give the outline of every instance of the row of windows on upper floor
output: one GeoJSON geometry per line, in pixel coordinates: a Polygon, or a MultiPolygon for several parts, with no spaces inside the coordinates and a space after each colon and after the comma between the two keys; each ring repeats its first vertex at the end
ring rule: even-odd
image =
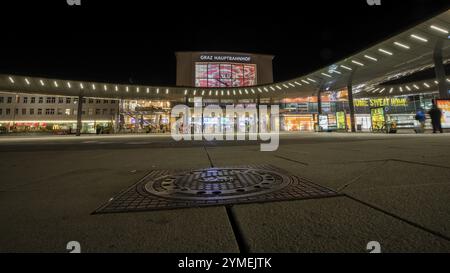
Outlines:
{"type": "MultiPolygon", "coordinates": [[[[78,102],[78,98],[62,97],[29,97],[23,96],[25,97],[20,97],[18,96],[15,102],[16,103],[25,103],[23,104],[30,103],[45,103],[57,103],[61,104],[65,103],[68,104],[72,103],[72,102],[76,104],[78,102]]],[[[103,103],[104,104],[109,104],[107,103],[115,104],[117,100],[95,99],[90,98],[90,99],[83,98],[83,104],[86,103],[92,104],[94,103],[99,104],[103,103]]],[[[0,103],[12,103],[14,99],[14,97],[10,96],[6,97],[0,96],[0,103]]]]}
{"type": "MultiPolygon", "coordinates": [[[[22,115],[60,115],[67,115],[65,116],[73,115],[77,115],[77,109],[73,109],[67,108],[69,109],[56,108],[58,109],[50,108],[45,109],[37,108],[39,109],[29,108],[30,109],[24,108],[20,109],[16,108],[14,110],[14,114],[17,115],[21,114],[22,115]]],[[[116,115],[116,109],[98,109],[90,108],[88,109],[82,109],[82,115],[86,115],[86,110],[88,115],[116,115]]],[[[12,115],[12,112],[10,108],[5,108],[7,109],[0,108],[0,115],[12,115]]]]}

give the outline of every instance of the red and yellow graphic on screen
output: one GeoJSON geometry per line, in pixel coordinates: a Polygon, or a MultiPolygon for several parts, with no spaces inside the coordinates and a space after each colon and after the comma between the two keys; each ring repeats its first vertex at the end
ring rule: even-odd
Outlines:
{"type": "Polygon", "coordinates": [[[256,65],[254,64],[226,63],[213,63],[196,63],[195,68],[195,87],[230,87],[253,86],[257,84],[256,65]]]}

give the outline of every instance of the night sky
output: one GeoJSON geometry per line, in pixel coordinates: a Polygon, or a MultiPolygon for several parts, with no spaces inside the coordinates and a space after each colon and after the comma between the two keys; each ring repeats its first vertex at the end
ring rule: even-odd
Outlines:
{"type": "Polygon", "coordinates": [[[51,1],[20,1],[16,0],[7,5],[2,1],[0,22],[2,26],[0,45],[0,73],[55,77],[71,79],[128,83],[174,85],[176,76],[174,51],[229,51],[274,54],[274,80],[279,81],[299,76],[330,64],[398,33],[450,8],[450,1],[430,0],[382,0],[382,6],[369,6],[365,0],[281,1],[203,1],[163,2],[163,4],[148,0],[122,1],[82,0],[81,7],[69,7],[65,0],[51,1]]]}

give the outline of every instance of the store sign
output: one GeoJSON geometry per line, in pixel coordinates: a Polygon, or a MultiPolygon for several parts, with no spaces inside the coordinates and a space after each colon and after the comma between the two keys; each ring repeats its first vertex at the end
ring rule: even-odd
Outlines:
{"type": "Polygon", "coordinates": [[[441,124],[443,129],[444,128],[449,129],[450,127],[450,100],[436,100],[437,107],[442,111],[441,124]]]}
{"type": "Polygon", "coordinates": [[[355,107],[375,107],[396,106],[407,106],[407,98],[372,98],[374,99],[365,100],[357,99],[359,100],[354,100],[354,103],[355,107]]]}
{"type": "Polygon", "coordinates": [[[200,55],[200,60],[203,61],[227,61],[231,62],[235,61],[240,62],[249,62],[251,61],[251,57],[249,56],[240,56],[222,55],[200,55]]]}

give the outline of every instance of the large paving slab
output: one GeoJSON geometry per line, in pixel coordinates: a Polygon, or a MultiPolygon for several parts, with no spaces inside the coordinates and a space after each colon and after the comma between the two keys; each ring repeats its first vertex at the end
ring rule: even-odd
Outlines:
{"type": "Polygon", "coordinates": [[[345,197],[263,204],[240,205],[233,208],[239,225],[248,247],[251,252],[365,252],[367,243],[371,241],[379,241],[384,252],[450,252],[450,241],[446,240],[403,222],[345,197]]]}

